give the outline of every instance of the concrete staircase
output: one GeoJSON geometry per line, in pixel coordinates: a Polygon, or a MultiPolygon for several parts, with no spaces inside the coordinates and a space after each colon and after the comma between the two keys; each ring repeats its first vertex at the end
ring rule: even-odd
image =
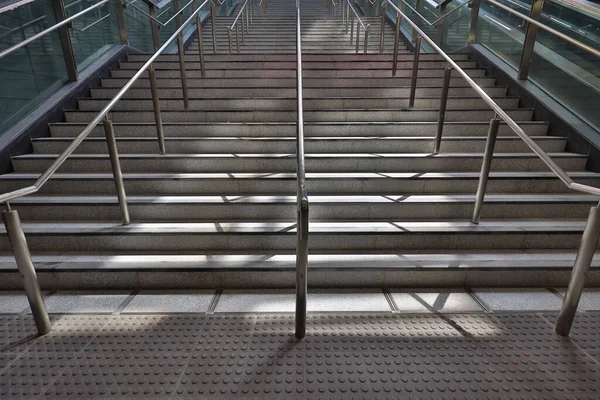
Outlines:
{"type": "MultiPolygon", "coordinates": [[[[397,77],[391,78],[391,53],[356,54],[343,36],[340,18],[329,17],[324,2],[304,0],[303,5],[303,53],[307,183],[311,204],[309,283],[316,286],[546,286],[566,284],[593,197],[569,192],[505,125],[501,126],[480,225],[470,224],[488,124],[493,114],[461,78],[452,78],[441,154],[432,155],[444,64],[437,55],[422,54],[415,107],[407,109],[413,54],[402,48],[397,77]]],[[[207,77],[201,78],[195,43],[186,56],[190,103],[187,111],[183,106],[177,56],[161,55],[156,65],[168,154],[159,156],[148,77],[140,79],[111,114],[118,143],[132,223],[122,226],[103,131],[100,125],[39,193],[10,203],[20,212],[43,288],[182,287],[293,287],[296,203],[295,152],[296,116],[296,59],[293,38],[295,2],[273,0],[264,19],[256,18],[240,54],[221,54],[227,47],[218,42],[219,55],[206,54],[207,77]]],[[[0,190],[7,191],[30,185],[149,57],[131,54],[88,98],[81,98],[77,110],[65,110],[65,122],[50,124],[51,137],[33,140],[34,153],[13,158],[14,172],[0,177],[0,190]]],[[[566,138],[547,135],[548,123],[532,120],[532,110],[519,107],[519,98],[512,97],[465,54],[453,54],[456,61],[564,168],[581,183],[600,185],[600,175],[585,170],[587,156],[565,152],[566,138]]],[[[20,283],[5,235],[0,237],[2,288],[19,287],[20,283]]],[[[595,268],[590,275],[593,284],[600,284],[595,268]]],[[[203,36],[210,43],[210,25],[203,36]]]]}

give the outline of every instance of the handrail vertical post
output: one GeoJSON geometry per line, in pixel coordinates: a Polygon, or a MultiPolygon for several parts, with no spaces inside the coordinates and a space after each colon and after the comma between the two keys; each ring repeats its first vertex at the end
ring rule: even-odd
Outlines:
{"type": "Polygon", "coordinates": [[[353,42],[354,34],[354,13],[350,14],[351,19],[350,22],[350,44],[354,43],[353,42]]]}
{"type": "MultiPolygon", "coordinates": [[[[528,22],[527,26],[525,38],[523,45],[517,78],[520,80],[526,80],[528,76],[531,61],[534,49],[538,27],[534,24],[528,22]]],[[[533,0],[529,17],[539,22],[544,2],[544,0],[533,0]]]]}
{"type": "Polygon", "coordinates": [[[380,40],[380,53],[382,53],[384,49],[385,28],[385,21],[386,17],[387,3],[384,3],[381,8],[382,19],[381,19],[380,40]]]}
{"type": "Polygon", "coordinates": [[[398,50],[400,37],[400,33],[401,15],[398,13],[396,20],[396,28],[394,46],[393,58],[392,69],[392,76],[396,76],[397,69],[398,55],[398,50]]]}
{"type": "MultiPolygon", "coordinates": [[[[211,8],[211,28],[212,32],[213,50],[213,54],[217,54],[217,48],[216,27],[216,7],[213,5],[211,8]]],[[[231,54],[231,50],[230,48],[230,52],[231,54]]]]}
{"type": "Polygon", "coordinates": [[[368,44],[369,30],[370,26],[368,24],[365,30],[364,48],[364,53],[366,54],[368,51],[368,44]]]}
{"type": "Polygon", "coordinates": [[[153,5],[149,5],[149,13],[153,20],[151,20],[151,26],[154,49],[155,53],[160,47],[160,39],[158,30],[159,28],[158,23],[154,20],[157,19],[157,14],[156,7],[153,5]]]}
{"type": "Polygon", "coordinates": [[[442,91],[440,101],[440,105],[439,109],[437,131],[436,138],[434,146],[434,154],[438,154],[440,150],[443,131],[444,125],[445,115],[447,104],[452,67],[448,66],[444,72],[444,78],[442,91]]]}
{"type": "Polygon", "coordinates": [[[413,62],[413,67],[411,80],[411,84],[409,104],[409,108],[413,108],[415,100],[416,92],[416,88],[418,76],[419,62],[421,46],[421,36],[419,35],[416,39],[415,50],[413,62]]]}
{"type": "Polygon", "coordinates": [[[129,45],[127,25],[125,11],[125,5],[122,0],[115,0],[115,7],[119,28],[121,43],[125,45],[129,45]]]}
{"type": "Polygon", "coordinates": [[[231,56],[232,52],[232,32],[230,27],[227,27],[228,36],[229,48],[229,53],[231,56]]]}
{"type": "MultiPolygon", "coordinates": [[[[182,22],[181,17],[181,13],[180,13],[178,14],[177,14],[175,19],[177,28],[179,28],[180,27],[182,22]]],[[[180,0],[174,0],[174,4],[175,10],[176,13],[180,11],[181,9],[180,0]]]]}
{"type": "Polygon", "coordinates": [[[184,108],[187,109],[189,105],[188,90],[186,71],[185,62],[185,56],[183,44],[183,39],[181,34],[177,38],[178,52],[180,68],[181,81],[182,87],[182,91],[184,103],[184,108]]]}
{"type": "Polygon", "coordinates": [[[482,0],[473,0],[471,8],[471,16],[468,31],[467,44],[471,44],[475,43],[476,39],[476,34],[478,18],[479,14],[480,2],[482,0]]]}
{"type": "Polygon", "coordinates": [[[39,335],[42,336],[52,331],[52,328],[47,311],[36,273],[26,239],[17,210],[11,210],[7,202],[7,210],[2,211],[2,216],[20,275],[23,280],[24,288],[37,329],[39,335]]]}
{"type": "MultiPolygon", "coordinates": [[[[70,36],[68,24],[58,28],[63,56],[67,72],[68,80],[74,82],[78,80],[78,75],[77,64],[73,49],[71,37],[70,36]]],[[[55,17],[57,22],[60,22],[67,18],[63,0],[54,0],[52,1],[55,17]]]]}
{"type": "Polygon", "coordinates": [[[360,22],[357,18],[356,29],[356,48],[355,53],[357,53],[359,52],[360,36],[360,22]]]}
{"type": "Polygon", "coordinates": [[[156,74],[154,69],[151,65],[148,71],[150,80],[152,100],[156,126],[158,142],[159,146],[160,154],[166,154],[164,134],[161,114],[160,103],[157,85],[156,74]]]}
{"type": "Polygon", "coordinates": [[[202,33],[202,27],[200,18],[200,14],[199,11],[196,15],[197,30],[198,34],[199,52],[199,58],[201,69],[201,77],[205,77],[205,73],[204,52],[204,47],[202,33]]]}
{"type": "MultiPolygon", "coordinates": [[[[244,43],[245,39],[244,19],[243,11],[243,9],[240,17],[241,29],[241,40],[242,44],[244,43]]],[[[236,28],[237,30],[237,26],[236,24],[236,28]]]]}
{"type": "Polygon", "coordinates": [[[118,200],[122,215],[123,224],[126,225],[130,223],[130,217],[127,204],[127,199],[123,179],[119,158],[115,136],[114,129],[112,122],[107,115],[103,122],[107,146],[109,154],[118,200]]]}
{"type": "Polygon", "coordinates": [[[239,33],[239,25],[236,25],[235,30],[237,31],[235,32],[236,38],[236,52],[239,53],[240,53],[239,33]]]}
{"type": "Polygon", "coordinates": [[[600,235],[600,207],[594,206],[590,210],[577,255],[570,279],[568,288],[556,323],[555,330],[559,335],[568,336],[570,332],[581,296],[586,282],[587,277],[600,235]]]}
{"type": "Polygon", "coordinates": [[[483,160],[480,175],[472,219],[473,224],[479,224],[481,210],[483,203],[492,162],[497,135],[500,121],[496,114],[490,122],[483,160]]]}

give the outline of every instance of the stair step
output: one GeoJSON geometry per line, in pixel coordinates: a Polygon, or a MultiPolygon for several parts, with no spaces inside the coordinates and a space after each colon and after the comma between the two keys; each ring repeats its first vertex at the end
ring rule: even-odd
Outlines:
{"type": "MultiPolygon", "coordinates": [[[[355,253],[363,251],[423,251],[444,250],[450,247],[456,250],[475,250],[494,249],[513,250],[526,248],[539,249],[576,249],[579,245],[586,220],[481,221],[478,225],[460,221],[436,221],[418,222],[390,220],[386,222],[312,222],[310,226],[309,251],[351,251],[355,253]]],[[[62,222],[38,223],[23,223],[23,229],[28,238],[29,246],[34,254],[62,249],[66,253],[84,251],[91,254],[109,251],[148,254],[175,251],[194,253],[200,251],[252,251],[256,253],[267,251],[294,251],[296,246],[295,220],[287,222],[269,222],[133,223],[125,226],[119,223],[66,223],[62,222]]],[[[3,234],[0,238],[0,251],[11,251],[7,236],[3,234]]],[[[0,232],[5,232],[2,225],[0,232]]]]}
{"type": "MultiPolygon", "coordinates": [[[[189,98],[271,97],[277,97],[281,96],[290,97],[295,96],[296,86],[283,88],[267,87],[211,88],[188,88],[188,94],[189,98]]],[[[379,88],[359,87],[348,88],[340,87],[304,88],[304,97],[309,98],[317,98],[325,93],[329,97],[379,97],[383,98],[406,97],[410,96],[410,86],[400,87],[379,88]]],[[[91,87],[92,98],[105,99],[112,99],[119,92],[120,88],[97,88],[91,87]]],[[[124,94],[123,99],[146,99],[151,98],[150,88],[131,88],[124,94]]],[[[471,87],[449,87],[449,97],[477,97],[476,93],[471,87]]],[[[415,93],[416,98],[424,97],[441,96],[442,86],[437,87],[417,87],[415,93]]],[[[182,88],[159,88],[157,92],[160,98],[182,98],[182,88]]],[[[489,95],[493,97],[505,96],[508,88],[497,86],[483,86],[483,90],[489,95]]]]}
{"type": "MultiPolygon", "coordinates": [[[[165,137],[265,137],[294,136],[296,132],[296,122],[263,123],[233,122],[194,122],[178,123],[163,123],[165,137]]],[[[418,136],[435,137],[437,130],[437,122],[338,122],[316,123],[305,123],[305,137],[376,136],[405,136],[414,137],[418,136]]],[[[444,136],[486,136],[490,122],[486,121],[471,122],[445,122],[444,127],[444,136]]],[[[156,130],[154,122],[148,123],[117,122],[113,124],[116,137],[147,137],[156,138],[156,130]]],[[[74,137],[81,133],[86,126],[86,123],[53,123],[49,125],[53,137],[74,137]]],[[[524,121],[519,123],[526,133],[532,136],[543,136],[547,134],[548,123],[540,121],[524,121]]],[[[499,127],[499,136],[516,136],[512,130],[502,122],[499,127]]],[[[90,133],[90,137],[105,137],[103,126],[97,126],[90,133]]]]}
{"type": "MultiPolygon", "coordinates": [[[[416,173],[433,172],[473,172],[481,170],[482,153],[441,153],[435,156],[430,153],[369,153],[365,154],[357,153],[314,154],[308,153],[306,157],[306,172],[412,172],[416,173]]],[[[296,169],[296,154],[283,154],[174,154],[158,155],[120,154],[120,162],[124,172],[230,172],[263,172],[267,173],[292,172],[296,169]]],[[[533,153],[496,153],[492,165],[492,171],[547,171],[547,166],[533,153]]],[[[84,155],[73,155],[67,159],[59,171],[64,172],[111,172],[110,162],[106,154],[86,154],[84,155]]],[[[15,172],[40,172],[49,167],[58,155],[44,154],[29,154],[15,157],[12,160],[15,172]]],[[[565,170],[584,170],[587,156],[568,153],[549,153],[555,162],[565,170]]]]}
{"type": "MultiPolygon", "coordinates": [[[[382,194],[378,195],[309,195],[311,221],[338,221],[351,220],[358,223],[362,221],[414,220],[419,221],[432,220],[468,220],[472,215],[475,199],[475,195],[393,195],[382,194]]],[[[137,222],[148,221],[258,221],[293,220],[297,211],[297,196],[237,196],[128,196],[127,203],[132,220],[137,222]]],[[[585,218],[590,208],[597,203],[597,197],[577,194],[526,195],[522,194],[488,194],[485,199],[481,216],[485,219],[498,219],[551,218],[560,212],[561,218],[585,218]]],[[[24,220],[37,221],[119,221],[121,216],[116,196],[30,196],[10,202],[24,220]]]]}
{"type": "MultiPolygon", "coordinates": [[[[302,56],[304,70],[305,65],[309,66],[311,62],[336,62],[336,64],[341,64],[345,61],[354,61],[352,62],[365,61],[371,62],[378,61],[387,61],[391,63],[393,58],[392,54],[381,54],[377,53],[361,54],[361,53],[352,55],[341,53],[319,54],[303,53],[302,56]]],[[[245,55],[241,56],[236,54],[214,55],[209,53],[205,55],[205,60],[207,64],[214,62],[223,62],[232,67],[231,62],[244,64],[248,62],[264,61],[279,62],[296,62],[296,52],[292,54],[283,55],[263,54],[245,55]]],[[[153,65],[158,65],[165,61],[175,62],[179,61],[178,55],[160,55],[153,65]]],[[[130,54],[126,56],[128,61],[147,61],[151,56],[144,54],[130,54]]],[[[431,60],[443,61],[442,57],[436,54],[420,54],[420,62],[431,60]]],[[[454,61],[468,61],[468,54],[464,53],[456,53],[450,55],[454,61]]],[[[414,54],[409,55],[405,54],[400,54],[398,60],[400,61],[413,60],[414,54]]],[[[186,61],[199,61],[194,57],[186,55],[185,57],[186,61]]],[[[234,69],[239,65],[233,65],[234,69]]]]}
{"type": "MultiPolygon", "coordinates": [[[[243,195],[269,193],[273,195],[291,195],[296,193],[297,182],[295,173],[125,173],[123,176],[127,195],[243,195]]],[[[306,187],[309,194],[378,194],[382,193],[399,194],[450,194],[457,193],[476,194],[480,173],[476,172],[406,173],[389,172],[337,173],[307,173],[306,187]]],[[[485,193],[574,193],[550,172],[523,172],[491,172],[485,193]]],[[[111,173],[83,173],[57,173],[41,189],[39,194],[86,195],[115,195],[114,180],[111,173]]],[[[13,173],[0,176],[0,188],[5,192],[31,185],[39,178],[40,174],[24,173],[13,173]]],[[[569,171],[568,175],[577,182],[594,186],[600,186],[600,175],[592,172],[569,171]]]]}
{"type": "MultiPolygon", "coordinates": [[[[296,137],[267,137],[263,138],[249,137],[239,137],[173,138],[166,138],[166,148],[169,153],[183,154],[208,153],[222,153],[226,152],[239,153],[271,152],[276,153],[294,152],[296,147],[296,137]]],[[[385,152],[392,149],[410,153],[432,151],[435,138],[417,137],[388,137],[384,138],[356,137],[327,137],[325,138],[306,138],[304,150],[310,153],[360,152],[385,152]]],[[[486,137],[448,137],[443,138],[441,148],[445,152],[484,152],[486,137]]],[[[118,138],[117,143],[120,153],[156,154],[158,150],[157,138],[118,138]]],[[[46,153],[55,154],[64,151],[72,142],[72,138],[42,138],[33,140],[34,152],[40,154],[46,153]]],[[[499,137],[494,151],[507,153],[512,152],[525,152],[530,149],[519,137],[499,137]]],[[[74,151],[79,154],[86,153],[101,154],[108,153],[105,138],[88,138],[74,151]]],[[[545,136],[543,137],[532,137],[543,150],[549,152],[559,152],[565,149],[566,138],[545,136]]]]}
{"type": "MultiPolygon", "coordinates": [[[[293,109],[297,102],[296,98],[283,97],[275,98],[249,98],[237,97],[228,99],[224,98],[216,99],[204,98],[200,99],[194,98],[189,99],[188,110],[223,111],[244,110],[248,111],[269,110],[286,110],[293,109]]],[[[409,98],[350,98],[328,97],[323,96],[319,98],[305,98],[304,105],[306,110],[317,109],[321,110],[334,109],[388,109],[409,108],[409,98]]],[[[153,111],[153,103],[151,99],[125,99],[118,102],[113,111],[153,111]]],[[[488,105],[480,98],[448,98],[446,105],[448,109],[483,109],[488,105]]],[[[77,108],[81,111],[100,111],[111,101],[107,99],[79,98],[77,108]]],[[[177,98],[171,99],[161,98],[160,103],[161,111],[171,111],[184,110],[184,100],[177,98]]],[[[440,104],[440,98],[416,98],[413,109],[428,108],[437,108],[440,104]]],[[[502,109],[517,109],[519,104],[519,99],[515,97],[493,99],[502,109]]]]}

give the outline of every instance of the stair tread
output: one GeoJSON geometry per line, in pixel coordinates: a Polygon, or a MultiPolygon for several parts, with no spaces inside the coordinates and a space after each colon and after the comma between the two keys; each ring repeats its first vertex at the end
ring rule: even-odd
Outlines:
{"type": "MultiPolygon", "coordinates": [[[[338,233],[353,234],[365,233],[406,235],[410,234],[461,233],[465,234],[492,233],[516,233],[543,232],[547,234],[556,234],[564,232],[582,232],[587,220],[560,220],[540,220],[482,221],[477,226],[467,221],[386,221],[313,222],[310,223],[310,233],[315,234],[334,234],[338,233]]],[[[126,225],[116,222],[47,222],[23,222],[23,229],[26,234],[67,234],[90,235],[109,235],[120,234],[125,235],[148,234],[154,235],[167,234],[269,234],[296,235],[296,221],[282,222],[263,221],[259,222],[218,222],[195,222],[133,223],[126,225]]],[[[5,232],[3,225],[0,232],[5,232]]]]}
{"type": "MultiPolygon", "coordinates": [[[[268,195],[172,195],[150,196],[127,196],[127,204],[222,204],[227,205],[250,204],[294,204],[298,201],[296,195],[268,195]]],[[[389,203],[396,204],[411,203],[429,203],[433,204],[448,203],[474,203],[476,195],[472,194],[435,194],[413,195],[382,194],[378,195],[309,195],[308,198],[311,204],[332,204],[389,203]]],[[[598,201],[597,196],[576,193],[556,194],[517,194],[486,194],[485,203],[573,203],[577,202],[594,203],[598,201]]],[[[52,195],[42,196],[38,195],[14,199],[11,203],[20,204],[118,204],[117,196],[97,196],[52,195]]]]}

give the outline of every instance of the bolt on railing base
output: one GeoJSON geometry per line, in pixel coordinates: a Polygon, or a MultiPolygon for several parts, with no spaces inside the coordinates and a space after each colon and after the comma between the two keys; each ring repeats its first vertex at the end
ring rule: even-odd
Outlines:
{"type": "Polygon", "coordinates": [[[597,245],[598,240],[600,236],[600,208],[597,206],[591,208],[589,214],[571,276],[569,284],[555,328],[556,333],[563,336],[568,336],[572,326],[580,299],[597,245]]]}
{"type": "Polygon", "coordinates": [[[19,216],[17,210],[7,210],[2,212],[2,216],[20,274],[23,280],[25,290],[32,313],[39,335],[42,336],[52,331],[52,329],[35,270],[19,216]]]}

